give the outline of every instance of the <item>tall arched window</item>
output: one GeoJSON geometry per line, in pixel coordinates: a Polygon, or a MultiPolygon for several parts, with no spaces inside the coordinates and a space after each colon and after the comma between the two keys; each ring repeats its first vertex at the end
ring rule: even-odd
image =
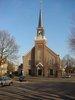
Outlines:
{"type": "Polygon", "coordinates": [[[38,61],[41,61],[42,60],[42,56],[41,53],[42,55],[40,48],[38,51],[38,61]]]}

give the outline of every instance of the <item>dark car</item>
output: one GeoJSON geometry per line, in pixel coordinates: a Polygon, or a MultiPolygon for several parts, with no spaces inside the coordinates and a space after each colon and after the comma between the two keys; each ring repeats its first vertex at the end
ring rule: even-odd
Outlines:
{"type": "Polygon", "coordinates": [[[13,80],[9,77],[5,76],[1,76],[3,77],[0,77],[0,84],[1,86],[12,85],[13,84],[13,80]]]}
{"type": "Polygon", "coordinates": [[[21,76],[19,77],[19,81],[23,82],[21,81],[26,81],[26,80],[25,76],[21,76]]]}

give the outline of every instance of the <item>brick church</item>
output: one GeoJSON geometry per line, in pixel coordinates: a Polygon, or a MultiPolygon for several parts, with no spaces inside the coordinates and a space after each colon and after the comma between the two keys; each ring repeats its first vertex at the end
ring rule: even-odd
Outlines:
{"type": "Polygon", "coordinates": [[[47,47],[46,38],[44,32],[43,22],[42,15],[42,7],[40,2],[40,6],[39,19],[37,31],[37,35],[34,40],[35,45],[34,46],[27,54],[23,56],[23,69],[24,75],[29,76],[29,75],[34,76],[50,77],[59,77],[60,75],[60,58],[58,54],[57,54],[49,48],[47,47]]]}

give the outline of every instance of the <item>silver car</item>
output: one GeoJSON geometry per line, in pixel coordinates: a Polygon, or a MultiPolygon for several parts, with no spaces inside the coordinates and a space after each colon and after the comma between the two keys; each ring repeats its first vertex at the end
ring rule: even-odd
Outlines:
{"type": "Polygon", "coordinates": [[[3,77],[0,77],[0,85],[3,86],[8,85],[12,85],[13,84],[13,80],[9,77],[5,76],[1,76],[3,77]]]}

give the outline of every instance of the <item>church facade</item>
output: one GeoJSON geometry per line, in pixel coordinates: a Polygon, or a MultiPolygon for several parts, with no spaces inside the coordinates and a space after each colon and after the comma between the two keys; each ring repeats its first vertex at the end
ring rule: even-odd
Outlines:
{"type": "Polygon", "coordinates": [[[42,9],[40,6],[39,21],[37,31],[37,35],[34,40],[35,45],[34,46],[27,54],[23,56],[23,71],[25,76],[29,76],[29,75],[33,76],[37,76],[50,77],[59,77],[60,75],[60,65],[61,63],[59,55],[57,54],[49,48],[47,47],[46,38],[44,34],[43,20],[42,17],[42,9]]]}

